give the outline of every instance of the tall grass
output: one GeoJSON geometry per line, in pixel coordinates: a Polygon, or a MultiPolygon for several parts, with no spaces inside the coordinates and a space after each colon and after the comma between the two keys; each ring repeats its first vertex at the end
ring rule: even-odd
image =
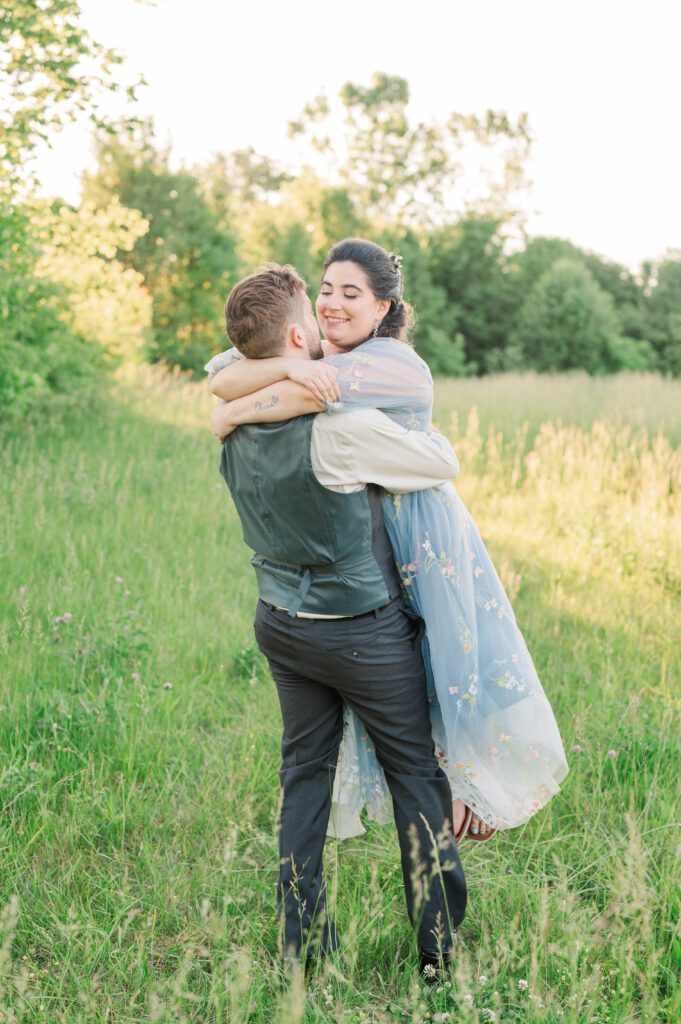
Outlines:
{"type": "Polygon", "coordinates": [[[461,846],[471,896],[451,981],[429,991],[418,982],[393,829],[370,826],[363,838],[326,846],[329,888],[344,947],[307,979],[286,980],[278,967],[275,893],[280,719],[274,689],[252,639],[253,580],[237,519],[217,471],[218,447],[204,428],[210,403],[201,386],[149,372],[93,405],[53,417],[3,442],[0,547],[0,809],[0,1022],[220,1022],[555,1021],[604,1023],[676,1020],[681,1016],[679,907],[679,743],[681,544],[681,384],[634,377],[594,382],[588,403],[582,378],[519,378],[443,383],[438,390],[437,417],[455,440],[463,470],[458,484],[500,568],[561,727],[572,769],[558,797],[529,824],[477,848],[461,846]]]}

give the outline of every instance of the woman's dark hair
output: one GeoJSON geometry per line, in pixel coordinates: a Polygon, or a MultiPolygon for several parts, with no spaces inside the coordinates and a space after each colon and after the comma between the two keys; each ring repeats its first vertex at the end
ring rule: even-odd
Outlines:
{"type": "Polygon", "coordinates": [[[361,238],[351,237],[333,245],[328,254],[324,266],[325,271],[333,263],[346,261],[355,263],[363,269],[373,292],[378,299],[390,299],[390,307],[386,315],[378,326],[377,335],[381,337],[391,337],[409,343],[409,333],[414,324],[414,316],[412,308],[403,298],[403,279],[398,265],[400,261],[380,246],[372,242],[361,238]]]}

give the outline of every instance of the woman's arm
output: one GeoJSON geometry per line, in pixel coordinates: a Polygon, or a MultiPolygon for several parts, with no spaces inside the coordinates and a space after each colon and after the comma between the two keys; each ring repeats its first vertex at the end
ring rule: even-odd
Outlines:
{"type": "Polygon", "coordinates": [[[326,407],[325,401],[317,398],[307,387],[292,380],[283,380],[242,397],[238,398],[216,407],[211,416],[211,428],[221,441],[240,425],[248,423],[277,422],[323,411],[326,407]]]}
{"type": "Polygon", "coordinates": [[[274,357],[261,359],[237,358],[214,375],[210,385],[212,393],[229,402],[245,396],[249,396],[271,385],[288,379],[305,386],[320,403],[336,401],[341,396],[336,381],[337,372],[335,367],[331,366],[320,360],[290,357],[274,357]]]}
{"type": "MultiPolygon", "coordinates": [[[[427,365],[408,347],[396,341],[379,339],[365,344],[352,352],[324,360],[323,364],[338,369],[334,392],[340,395],[340,401],[328,399],[327,394],[315,393],[292,380],[282,380],[246,397],[240,397],[215,410],[211,419],[212,431],[222,439],[243,423],[276,422],[316,412],[342,412],[354,408],[378,408],[384,411],[408,413],[429,410],[432,399],[432,380],[427,365]]],[[[304,368],[320,365],[320,361],[294,360],[304,368]]],[[[269,362],[273,360],[241,360],[236,364],[269,362]]]]}

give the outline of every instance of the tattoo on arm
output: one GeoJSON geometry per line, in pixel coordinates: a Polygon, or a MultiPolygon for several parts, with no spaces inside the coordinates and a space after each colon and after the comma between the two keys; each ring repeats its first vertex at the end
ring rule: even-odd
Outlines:
{"type": "Polygon", "coordinates": [[[255,400],[255,411],[258,412],[264,411],[274,407],[278,404],[279,400],[278,395],[272,395],[270,399],[266,402],[262,402],[259,400],[255,400]]]}

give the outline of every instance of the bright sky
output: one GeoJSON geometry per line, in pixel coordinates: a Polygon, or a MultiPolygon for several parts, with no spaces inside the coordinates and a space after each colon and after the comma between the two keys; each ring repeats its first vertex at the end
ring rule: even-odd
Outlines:
{"type": "MultiPolygon", "coordinates": [[[[414,118],[445,118],[450,111],[483,113],[487,108],[506,109],[512,116],[527,110],[535,138],[529,174],[533,184],[528,201],[530,232],[564,237],[635,268],[643,259],[660,257],[668,247],[681,249],[681,143],[679,136],[681,5],[666,0],[447,0],[373,0],[327,3],[317,0],[262,0],[243,4],[221,0],[159,0],[155,7],[128,0],[81,0],[85,23],[96,39],[123,52],[129,60],[120,73],[128,82],[141,72],[150,85],[141,92],[138,113],[153,115],[160,140],[171,139],[175,158],[188,164],[205,161],[214,152],[252,146],[258,151],[285,160],[289,151],[285,126],[322,90],[333,96],[347,80],[367,85],[376,70],[399,75],[409,80],[414,118]]],[[[91,163],[88,133],[73,127],[56,139],[56,147],[40,164],[46,191],[76,199],[78,171],[91,163]]]]}

